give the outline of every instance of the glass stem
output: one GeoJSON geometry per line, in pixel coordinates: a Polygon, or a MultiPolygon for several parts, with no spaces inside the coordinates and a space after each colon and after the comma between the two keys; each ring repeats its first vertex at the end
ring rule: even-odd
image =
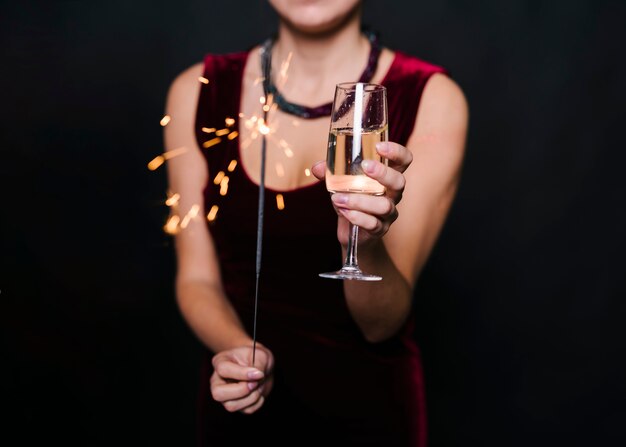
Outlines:
{"type": "Polygon", "coordinates": [[[355,269],[359,269],[358,265],[357,256],[357,251],[358,231],[359,227],[350,223],[349,228],[350,236],[348,242],[346,260],[345,258],[344,268],[346,267],[355,269]]]}

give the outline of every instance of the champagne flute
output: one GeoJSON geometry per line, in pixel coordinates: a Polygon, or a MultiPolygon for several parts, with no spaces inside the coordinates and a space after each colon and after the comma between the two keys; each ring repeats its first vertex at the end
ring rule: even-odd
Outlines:
{"type": "MultiPolygon", "coordinates": [[[[361,166],[362,160],[374,160],[387,163],[376,151],[376,143],[388,140],[387,101],[386,88],[378,84],[358,83],[340,83],[336,87],[332,111],[327,154],[326,177],[326,189],[332,193],[357,193],[375,195],[385,194],[385,187],[364,173],[361,166]]],[[[322,273],[318,275],[325,278],[375,281],[382,280],[381,276],[363,273],[358,266],[357,256],[358,226],[349,223],[350,233],[346,256],[343,267],[335,272],[322,273]]]]}

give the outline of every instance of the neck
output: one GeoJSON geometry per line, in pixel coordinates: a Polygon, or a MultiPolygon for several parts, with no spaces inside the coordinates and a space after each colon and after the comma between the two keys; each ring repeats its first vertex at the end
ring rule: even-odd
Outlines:
{"type": "Polygon", "coordinates": [[[273,56],[273,67],[278,69],[282,61],[290,60],[288,72],[289,84],[296,79],[300,86],[310,80],[312,84],[320,84],[326,81],[333,83],[342,82],[347,79],[354,80],[361,74],[369,53],[369,44],[366,37],[362,34],[360,26],[360,10],[357,9],[340,25],[327,32],[314,34],[307,34],[295,29],[285,22],[281,22],[279,28],[279,36],[274,45],[273,56]]]}

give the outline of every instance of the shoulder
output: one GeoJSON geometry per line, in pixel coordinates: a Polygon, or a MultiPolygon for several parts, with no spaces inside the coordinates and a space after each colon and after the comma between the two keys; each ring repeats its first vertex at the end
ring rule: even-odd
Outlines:
{"type": "Polygon", "coordinates": [[[236,52],[238,53],[218,54],[209,53],[205,55],[202,61],[194,64],[177,75],[170,85],[168,97],[181,95],[188,96],[190,94],[198,94],[200,84],[208,85],[212,82],[216,81],[221,77],[231,75],[233,71],[239,70],[245,62],[248,52],[236,52]]]}
{"type": "Polygon", "coordinates": [[[469,116],[469,107],[467,99],[460,85],[445,73],[438,72],[431,75],[425,85],[422,95],[419,114],[422,115],[422,119],[432,120],[433,122],[446,123],[447,127],[461,128],[466,127],[469,116]]]}
{"type": "Polygon", "coordinates": [[[204,71],[204,62],[199,62],[189,67],[177,75],[171,83],[169,88],[168,97],[168,101],[175,99],[179,99],[184,96],[188,96],[191,92],[195,92],[198,88],[199,83],[204,71]]]}

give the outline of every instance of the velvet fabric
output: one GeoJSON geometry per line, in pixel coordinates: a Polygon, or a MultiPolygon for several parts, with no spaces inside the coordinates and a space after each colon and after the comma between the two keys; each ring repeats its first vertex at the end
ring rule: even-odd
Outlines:
{"type": "MultiPolygon", "coordinates": [[[[418,348],[412,336],[412,316],[398,335],[384,343],[371,344],[365,340],[348,312],[341,281],[320,278],[317,273],[338,269],[342,251],[336,237],[337,217],[322,181],[309,186],[287,191],[266,190],[265,220],[257,336],[259,341],[273,351],[276,363],[274,388],[263,406],[255,415],[229,413],[210,396],[211,353],[207,351],[201,375],[198,418],[198,445],[250,445],[267,440],[270,445],[339,445],[426,446],[426,416],[422,369],[418,348]],[[275,195],[283,194],[285,209],[277,210],[275,195]]],[[[225,291],[251,335],[254,306],[258,187],[239,163],[233,172],[226,170],[232,160],[239,160],[239,137],[232,140],[223,137],[220,143],[202,151],[208,166],[208,182],[204,190],[206,213],[215,205],[219,207],[215,220],[207,223],[217,249],[225,291]],[[228,195],[221,196],[213,180],[220,170],[229,176],[228,195]]],[[[201,85],[195,128],[198,146],[215,137],[202,131],[203,127],[223,128],[227,117],[235,119],[234,129],[238,126],[241,85],[248,52],[225,55],[207,55],[204,61],[204,76],[211,82],[201,85]]],[[[382,82],[388,90],[390,140],[405,145],[412,132],[423,88],[430,76],[445,69],[396,51],[393,62],[382,82]]]]}

